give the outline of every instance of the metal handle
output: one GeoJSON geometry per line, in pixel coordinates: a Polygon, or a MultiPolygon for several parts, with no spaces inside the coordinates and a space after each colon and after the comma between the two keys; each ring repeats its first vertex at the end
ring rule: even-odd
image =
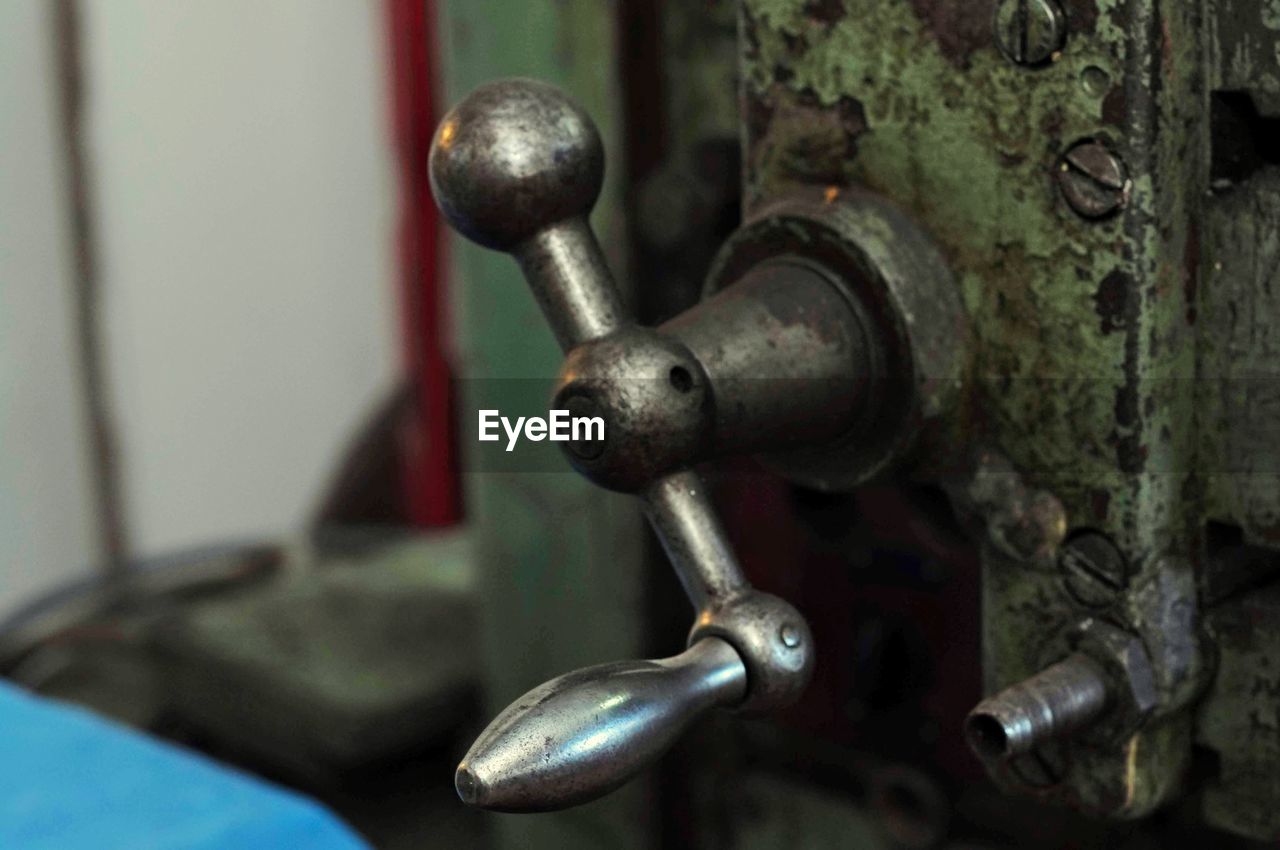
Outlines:
{"type": "Polygon", "coordinates": [[[604,336],[622,327],[626,320],[610,271],[586,218],[600,194],[604,170],[603,146],[595,125],[583,111],[554,87],[532,80],[508,80],[484,85],[473,92],[445,116],[435,135],[430,156],[430,178],[436,202],[455,229],[480,245],[514,254],[561,347],[566,351],[581,343],[604,336]]]}
{"type": "Polygon", "coordinates": [[[486,728],[458,767],[455,783],[460,796],[468,804],[501,811],[534,811],[556,809],[583,803],[614,790],[662,754],[690,723],[712,707],[731,705],[741,700],[746,690],[746,671],[737,652],[722,639],[704,638],[674,658],[649,661],[627,661],[605,664],[566,674],[535,688],[511,705],[486,728]]]}
{"type": "MultiPolygon", "coordinates": [[[[812,641],[805,619],[784,600],[754,591],[741,571],[699,476],[685,467],[645,482],[646,470],[678,465],[680,454],[669,454],[639,467],[625,485],[642,492],[646,513],[698,613],[687,652],[658,662],[624,662],[571,673],[535,689],[498,716],[475,743],[457,771],[459,796],[473,805],[509,811],[543,810],[576,804],[611,790],[663,752],[692,718],[712,705],[734,705],[763,710],[790,703],[806,684],[812,668],[812,641]]],[[[603,181],[603,148],[597,131],[585,112],[554,87],[528,80],[505,80],[478,88],[443,119],[431,151],[431,180],[437,203],[455,228],[481,245],[513,253],[570,363],[631,358],[637,367],[672,375],[672,384],[694,383],[701,366],[681,345],[634,326],[625,314],[603,255],[586,221],[603,181]]],[[[665,446],[699,439],[696,421],[673,438],[663,432],[645,448],[661,456],[665,446]]],[[[689,386],[678,386],[675,394],[644,399],[655,408],[680,403],[689,386]]]]}

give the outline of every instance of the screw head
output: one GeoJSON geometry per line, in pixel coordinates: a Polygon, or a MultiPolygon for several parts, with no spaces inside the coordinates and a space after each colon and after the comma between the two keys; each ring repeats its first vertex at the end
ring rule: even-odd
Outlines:
{"type": "Polygon", "coordinates": [[[1064,198],[1073,211],[1084,218],[1097,219],[1105,217],[1121,209],[1127,204],[1131,185],[1124,162],[1099,141],[1085,141],[1076,144],[1067,151],[1059,162],[1056,174],[1058,184],[1064,198]]]}
{"type": "Polygon", "coordinates": [[[1016,64],[1031,66],[1048,62],[1064,45],[1067,30],[1065,13],[1057,0],[1001,0],[996,9],[994,23],[995,35],[997,44],[1006,57],[1016,64]]]}
{"type": "Polygon", "coordinates": [[[1060,551],[1059,566],[1066,588],[1073,598],[1088,607],[1107,607],[1128,585],[1128,570],[1125,558],[1111,539],[1100,532],[1087,530],[1072,535],[1060,551]]]}

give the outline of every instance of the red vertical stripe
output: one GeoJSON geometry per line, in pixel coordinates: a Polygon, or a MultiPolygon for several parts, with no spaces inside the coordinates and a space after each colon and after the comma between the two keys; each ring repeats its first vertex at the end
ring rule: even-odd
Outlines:
{"type": "Polygon", "coordinates": [[[398,158],[401,202],[399,233],[402,321],[405,364],[414,387],[415,412],[403,437],[405,494],[411,520],[417,526],[441,526],[457,522],[461,516],[461,497],[456,455],[452,374],[446,354],[445,283],[440,246],[439,218],[429,186],[428,156],[436,119],[434,57],[436,50],[434,0],[385,0],[389,30],[392,117],[398,158]]]}

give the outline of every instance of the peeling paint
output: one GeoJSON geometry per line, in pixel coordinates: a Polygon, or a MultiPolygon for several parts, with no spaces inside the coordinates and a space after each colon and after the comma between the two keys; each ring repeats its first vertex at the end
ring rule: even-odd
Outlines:
{"type": "MultiPolygon", "coordinates": [[[[1069,525],[1094,524],[1112,534],[1136,566],[1139,580],[1158,571],[1158,552],[1188,546],[1200,509],[1185,500],[1196,444],[1190,374],[1194,374],[1195,256],[1190,221],[1204,181],[1194,120],[1199,105],[1200,47],[1194,6],[1133,0],[1072,0],[1064,4],[1071,27],[1066,46],[1050,67],[1031,70],[1010,64],[991,43],[993,3],[952,0],[844,0],[844,17],[834,22],[798,0],[743,0],[744,95],[753,110],[746,146],[746,204],[757,205],[797,184],[865,185],[907,208],[938,242],[952,267],[976,337],[967,408],[959,416],[970,437],[998,448],[1033,487],[1049,491],[1062,502],[1069,525]],[[1114,218],[1089,223],[1074,216],[1059,197],[1053,169],[1067,146],[1082,139],[1106,139],[1125,161],[1132,180],[1128,207],[1114,218]],[[839,105],[857,106],[858,121],[841,123],[839,105]],[[1094,90],[1081,83],[1087,74],[1110,83],[1094,90]]],[[[1174,789],[1178,766],[1188,758],[1185,724],[1168,723],[1091,760],[1053,794],[1092,809],[1134,816],[1150,810],[1174,789]]],[[[1035,671],[1046,621],[1073,616],[1059,589],[988,553],[984,557],[984,651],[989,677],[1004,685],[1035,671]]]]}

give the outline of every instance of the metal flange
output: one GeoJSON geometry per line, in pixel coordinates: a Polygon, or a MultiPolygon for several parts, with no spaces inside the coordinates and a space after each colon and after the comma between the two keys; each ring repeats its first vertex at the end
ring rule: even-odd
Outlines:
{"type": "Polygon", "coordinates": [[[907,454],[922,431],[949,411],[959,395],[967,347],[967,324],[954,278],[933,241],[904,213],[879,196],[860,190],[815,187],[796,191],[759,208],[728,241],[716,259],[705,286],[704,297],[712,296],[770,258],[792,257],[822,267],[856,308],[855,312],[874,326],[865,329],[865,337],[880,340],[874,403],[864,406],[872,414],[832,441],[762,456],[767,466],[801,484],[825,491],[849,490],[881,474],[907,454]]]}

